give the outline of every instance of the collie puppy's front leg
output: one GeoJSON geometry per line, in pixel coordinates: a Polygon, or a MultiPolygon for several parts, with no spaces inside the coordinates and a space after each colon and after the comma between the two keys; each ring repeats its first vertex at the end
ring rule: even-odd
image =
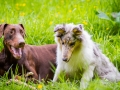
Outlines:
{"type": "Polygon", "coordinates": [[[80,90],[82,90],[86,89],[88,85],[90,80],[92,79],[95,66],[96,65],[91,64],[93,65],[87,66],[89,67],[85,70],[81,79],[80,86],[80,90]]]}
{"type": "Polygon", "coordinates": [[[63,70],[62,69],[59,65],[57,67],[54,75],[53,82],[56,82],[58,78],[58,77],[63,70]]]}

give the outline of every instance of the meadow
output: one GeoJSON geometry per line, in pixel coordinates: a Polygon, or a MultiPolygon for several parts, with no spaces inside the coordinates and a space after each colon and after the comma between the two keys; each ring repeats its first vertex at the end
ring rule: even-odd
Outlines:
{"type": "MultiPolygon", "coordinates": [[[[55,25],[62,23],[71,23],[78,24],[80,23],[84,25],[85,30],[86,30],[92,35],[92,39],[99,44],[100,47],[103,53],[106,54],[118,69],[120,72],[120,32],[120,1],[118,0],[0,0],[0,24],[5,23],[11,23],[9,24],[16,23],[20,23],[24,25],[26,31],[26,35],[25,40],[27,44],[36,45],[50,44],[55,43],[54,38],[54,29],[55,25]]],[[[79,88],[79,84],[80,80],[72,80],[72,81],[64,79],[64,76],[61,76],[60,81],[55,83],[50,82],[46,84],[42,82],[39,84],[34,84],[33,82],[29,82],[28,84],[35,87],[39,90],[78,90],[79,88]]],[[[85,90],[120,90],[120,82],[111,82],[107,81],[103,82],[97,77],[91,81],[87,89],[85,90]]],[[[0,77],[0,90],[30,90],[30,88],[26,87],[23,85],[18,85],[14,83],[9,84],[11,85],[6,85],[7,80],[8,82],[7,73],[4,77],[0,77]]],[[[1,51],[3,47],[2,40],[3,40],[1,37],[0,42],[0,49],[1,51]]]]}

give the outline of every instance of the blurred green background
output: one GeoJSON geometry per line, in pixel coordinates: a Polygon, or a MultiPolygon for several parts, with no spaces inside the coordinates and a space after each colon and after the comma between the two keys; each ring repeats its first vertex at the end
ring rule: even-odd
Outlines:
{"type": "MultiPolygon", "coordinates": [[[[41,45],[46,44],[55,43],[54,38],[54,29],[55,25],[62,23],[69,23],[80,24],[78,23],[84,24],[84,28],[92,35],[92,39],[100,45],[101,49],[110,59],[119,70],[120,70],[120,42],[120,35],[119,37],[120,29],[120,0],[0,0],[0,24],[4,23],[15,24],[20,23],[24,25],[26,32],[26,43],[36,45],[41,45]]],[[[91,82],[90,87],[89,85],[88,90],[120,90],[119,87],[120,87],[119,83],[111,83],[105,86],[104,85],[100,86],[97,80],[91,82]]],[[[69,83],[67,88],[67,83],[63,82],[65,83],[56,83],[56,87],[54,88],[53,89],[51,83],[46,86],[44,86],[43,90],[76,90],[79,85],[76,85],[76,83],[72,83],[72,86],[70,82],[69,83]]],[[[2,39],[0,39],[0,50],[3,48],[2,39]]],[[[1,88],[1,90],[4,89],[9,90],[7,89],[11,87],[6,88],[1,88]]],[[[2,86],[5,82],[1,82],[2,86]]]]}

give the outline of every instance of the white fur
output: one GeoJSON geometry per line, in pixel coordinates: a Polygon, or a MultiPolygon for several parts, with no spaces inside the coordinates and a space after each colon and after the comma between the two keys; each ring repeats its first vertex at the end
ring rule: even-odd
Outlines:
{"type": "MultiPolygon", "coordinates": [[[[67,61],[67,63],[62,60],[62,51],[61,46],[58,40],[58,37],[55,37],[55,40],[58,46],[57,47],[57,66],[56,70],[53,80],[54,83],[58,78],[58,75],[63,71],[65,71],[67,73],[71,73],[71,74],[75,72],[79,69],[82,68],[84,71],[82,78],[81,77],[80,87],[82,90],[86,88],[87,87],[89,82],[92,78],[94,74],[94,70],[100,77],[100,78],[105,79],[107,79],[111,81],[119,81],[120,79],[120,75],[118,71],[105,55],[103,54],[102,53],[94,42],[91,40],[91,36],[84,30],[83,29],[81,37],[82,39],[82,45],[80,50],[73,51],[75,52],[73,53],[71,58],[70,59],[68,63],[67,61]]],[[[70,29],[76,25],[70,24],[68,24],[66,28],[66,30],[72,30],[70,29]]],[[[69,33],[71,33],[70,31],[69,33]]]]}

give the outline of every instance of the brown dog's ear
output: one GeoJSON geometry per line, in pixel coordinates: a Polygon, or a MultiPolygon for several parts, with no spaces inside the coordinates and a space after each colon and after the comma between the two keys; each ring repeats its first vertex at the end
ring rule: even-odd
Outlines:
{"type": "Polygon", "coordinates": [[[24,28],[23,24],[18,24],[23,28],[24,30],[24,28]]]}
{"type": "Polygon", "coordinates": [[[4,31],[6,27],[8,24],[1,24],[0,27],[0,39],[4,33],[4,31]]]}
{"type": "Polygon", "coordinates": [[[83,26],[84,25],[80,24],[76,27],[72,29],[74,30],[72,30],[75,35],[81,35],[83,30],[83,26]]]}
{"type": "Polygon", "coordinates": [[[57,37],[60,37],[64,35],[65,31],[65,24],[61,24],[57,25],[54,29],[55,34],[56,32],[55,36],[57,37]]]}
{"type": "Polygon", "coordinates": [[[24,30],[24,38],[26,36],[25,29],[23,25],[24,24],[19,24],[24,30]]]}

